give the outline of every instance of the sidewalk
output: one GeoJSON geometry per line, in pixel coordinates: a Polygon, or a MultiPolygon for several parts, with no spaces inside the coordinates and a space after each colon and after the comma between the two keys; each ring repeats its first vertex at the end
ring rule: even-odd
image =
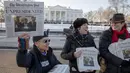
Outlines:
{"type": "Polygon", "coordinates": [[[0,50],[0,73],[26,73],[25,70],[25,68],[23,68],[17,67],[16,62],[16,51],[11,50],[13,51],[9,50],[11,51],[4,50],[0,50]]]}

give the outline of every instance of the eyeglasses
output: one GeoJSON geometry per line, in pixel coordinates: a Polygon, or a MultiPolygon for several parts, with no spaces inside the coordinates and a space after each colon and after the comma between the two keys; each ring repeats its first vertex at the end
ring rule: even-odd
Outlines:
{"type": "Polygon", "coordinates": [[[50,42],[50,39],[44,39],[46,40],[42,40],[39,42],[48,43],[50,42]]]}

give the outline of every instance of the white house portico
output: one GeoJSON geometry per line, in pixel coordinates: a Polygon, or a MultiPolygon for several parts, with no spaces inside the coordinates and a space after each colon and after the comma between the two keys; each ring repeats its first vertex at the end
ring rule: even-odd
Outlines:
{"type": "Polygon", "coordinates": [[[44,15],[44,19],[45,21],[58,22],[71,22],[75,20],[76,18],[83,17],[83,11],[81,10],[76,9],[72,9],[65,7],[63,7],[58,5],[56,6],[49,6],[46,8],[45,6],[44,13],[45,11],[44,15]]]}

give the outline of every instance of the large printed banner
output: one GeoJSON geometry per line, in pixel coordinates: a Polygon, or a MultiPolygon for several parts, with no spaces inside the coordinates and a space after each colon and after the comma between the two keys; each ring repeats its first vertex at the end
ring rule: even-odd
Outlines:
{"type": "Polygon", "coordinates": [[[20,35],[22,33],[27,33],[31,35],[31,36],[38,35],[42,35],[43,33],[44,17],[44,2],[28,2],[12,1],[6,1],[4,2],[5,12],[5,21],[6,27],[7,37],[11,37],[20,35]]]}

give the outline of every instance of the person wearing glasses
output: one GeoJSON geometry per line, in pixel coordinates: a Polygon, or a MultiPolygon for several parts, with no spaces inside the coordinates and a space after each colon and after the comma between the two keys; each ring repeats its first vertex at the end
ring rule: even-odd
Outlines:
{"type": "Polygon", "coordinates": [[[21,34],[18,38],[18,44],[19,42],[18,50],[16,58],[17,64],[20,67],[25,67],[27,69],[27,73],[46,73],[50,71],[55,65],[60,64],[60,63],[55,56],[51,47],[49,47],[50,39],[49,40],[48,36],[44,35],[40,36],[33,36],[33,48],[29,51],[28,52],[29,44],[29,40],[30,36],[28,34],[24,33],[25,34],[21,34]]]}

